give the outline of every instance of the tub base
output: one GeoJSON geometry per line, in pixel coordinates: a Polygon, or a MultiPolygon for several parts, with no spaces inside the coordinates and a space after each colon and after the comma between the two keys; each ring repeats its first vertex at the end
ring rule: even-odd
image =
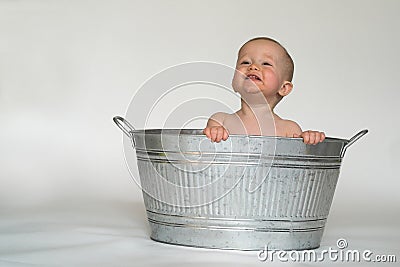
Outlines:
{"type": "Polygon", "coordinates": [[[212,218],[176,216],[155,213],[147,211],[151,232],[151,239],[164,243],[194,247],[221,249],[250,250],[261,250],[267,248],[273,250],[302,250],[319,248],[324,229],[325,219],[319,220],[302,221],[274,220],[261,220],[226,218],[212,218]]]}

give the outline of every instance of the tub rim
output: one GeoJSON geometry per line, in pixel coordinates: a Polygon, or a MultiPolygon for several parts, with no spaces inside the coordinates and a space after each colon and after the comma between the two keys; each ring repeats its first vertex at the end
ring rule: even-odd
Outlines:
{"type": "MultiPolygon", "coordinates": [[[[152,135],[155,134],[160,135],[158,134],[169,135],[186,135],[201,136],[206,137],[202,129],[186,128],[182,129],[174,128],[150,128],[146,129],[137,129],[128,131],[133,135],[140,134],[148,134],[152,135]]],[[[229,134],[229,137],[241,138],[264,139],[268,139],[291,140],[301,140],[304,138],[298,137],[293,137],[273,136],[253,135],[233,134],[229,134]]],[[[349,139],[334,137],[326,137],[324,141],[338,141],[347,143],[351,140],[349,139]]]]}

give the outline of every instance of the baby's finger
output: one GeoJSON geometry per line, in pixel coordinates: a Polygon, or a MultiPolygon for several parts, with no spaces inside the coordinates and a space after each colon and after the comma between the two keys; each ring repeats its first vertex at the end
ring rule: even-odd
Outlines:
{"type": "Polygon", "coordinates": [[[222,127],[218,127],[217,135],[216,138],[216,142],[220,142],[221,141],[223,137],[223,133],[224,129],[222,127]]]}
{"type": "Polygon", "coordinates": [[[310,135],[309,140],[309,144],[314,144],[315,142],[315,137],[316,139],[315,132],[309,132],[309,137],[310,135]]]}
{"type": "Polygon", "coordinates": [[[203,132],[204,132],[204,133],[207,137],[207,138],[211,140],[211,128],[205,128],[203,132]]]}
{"type": "Polygon", "coordinates": [[[215,142],[218,134],[218,129],[216,127],[212,127],[214,128],[211,128],[211,141],[214,142],[215,142]]]}
{"type": "Polygon", "coordinates": [[[303,142],[306,144],[308,144],[310,139],[309,132],[303,132],[301,136],[303,137],[303,142]]]}
{"type": "Polygon", "coordinates": [[[321,137],[320,142],[323,142],[324,141],[326,137],[324,132],[321,132],[321,137]]]}
{"type": "Polygon", "coordinates": [[[313,144],[318,144],[319,143],[321,138],[321,134],[318,132],[316,132],[315,135],[315,140],[313,144]]]}
{"type": "Polygon", "coordinates": [[[222,140],[223,139],[225,141],[228,139],[229,135],[228,131],[224,129],[223,134],[222,140]]]}

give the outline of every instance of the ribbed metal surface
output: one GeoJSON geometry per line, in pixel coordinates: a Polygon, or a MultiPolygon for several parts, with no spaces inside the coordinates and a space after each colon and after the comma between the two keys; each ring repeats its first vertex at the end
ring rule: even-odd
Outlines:
{"type": "Polygon", "coordinates": [[[258,189],[253,192],[249,192],[249,185],[252,178],[249,174],[252,170],[246,170],[243,175],[243,169],[238,168],[238,177],[243,176],[239,181],[228,182],[229,178],[223,178],[222,187],[211,187],[213,192],[200,189],[192,189],[213,181],[213,176],[218,177],[218,168],[208,168],[208,172],[202,172],[192,176],[189,172],[177,171],[166,163],[152,163],[148,161],[139,161],[141,181],[144,191],[149,192],[146,196],[146,208],[151,211],[163,212],[173,212],[186,215],[195,212],[207,216],[233,216],[260,218],[325,218],[328,214],[340,169],[310,170],[271,168],[269,174],[261,184],[258,189]],[[165,182],[180,184],[180,186],[171,186],[171,190],[166,192],[165,182]],[[220,199],[209,203],[209,196],[220,196],[220,199]],[[231,190],[223,190],[232,186],[231,190]],[[194,207],[188,208],[194,202],[194,207]],[[164,180],[165,176],[169,180],[164,180]]]}
{"type": "Polygon", "coordinates": [[[339,173],[341,161],[340,153],[348,140],[329,139],[325,142],[314,146],[306,145],[299,139],[262,137],[248,138],[233,136],[229,137],[230,142],[212,144],[202,135],[190,133],[170,132],[163,135],[154,130],[149,132],[136,132],[134,136],[138,161],[138,165],[148,217],[152,232],[150,237],[162,242],[199,247],[251,250],[264,248],[266,244],[272,249],[305,249],[319,247],[324,227],[332,201],[339,173]]]}

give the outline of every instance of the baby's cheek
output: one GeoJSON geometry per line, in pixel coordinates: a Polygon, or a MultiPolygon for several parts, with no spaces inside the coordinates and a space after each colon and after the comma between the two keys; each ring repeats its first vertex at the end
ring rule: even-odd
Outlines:
{"type": "Polygon", "coordinates": [[[268,73],[264,76],[266,77],[269,84],[274,86],[275,87],[280,85],[279,83],[279,79],[277,75],[274,73],[268,73]]]}
{"type": "Polygon", "coordinates": [[[245,80],[241,77],[239,77],[243,75],[239,75],[235,74],[232,81],[232,88],[233,88],[235,92],[239,92],[241,87],[243,87],[243,80],[245,80]]]}

